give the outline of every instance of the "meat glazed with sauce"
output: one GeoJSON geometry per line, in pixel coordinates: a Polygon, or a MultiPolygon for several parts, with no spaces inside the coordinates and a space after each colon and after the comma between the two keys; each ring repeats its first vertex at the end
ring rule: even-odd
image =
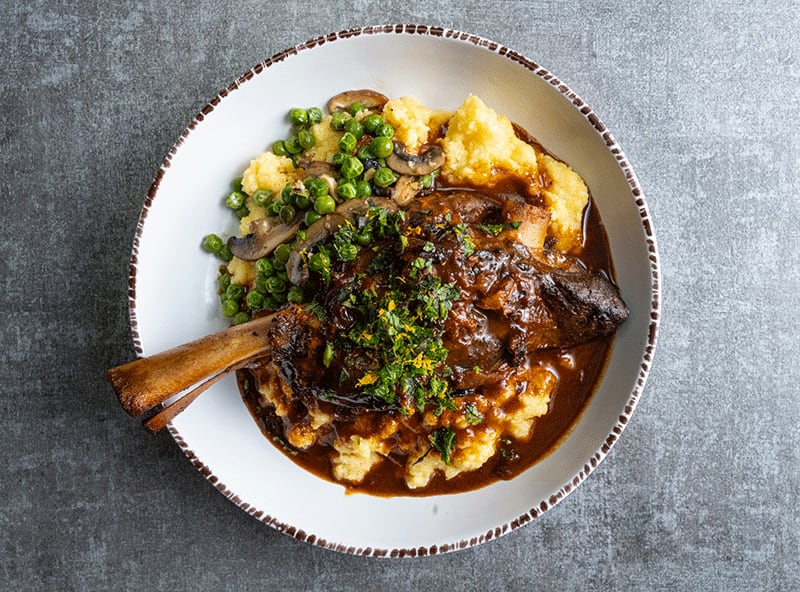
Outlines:
{"type": "Polygon", "coordinates": [[[568,428],[586,402],[602,370],[613,332],[628,312],[610,281],[611,263],[603,227],[591,203],[586,212],[581,260],[547,249],[533,252],[516,237],[513,216],[529,204],[507,184],[495,186],[493,192],[446,187],[411,202],[399,232],[409,240],[402,250],[394,240],[378,242],[372,250],[364,250],[354,262],[335,269],[324,300],[324,323],[310,313],[294,310],[273,343],[271,363],[238,373],[244,397],[264,431],[280,443],[295,462],[323,477],[346,482],[350,489],[385,495],[432,494],[473,489],[497,479],[513,477],[545,454],[568,428]],[[359,393],[359,384],[375,361],[362,348],[337,348],[327,365],[322,362],[324,346],[359,325],[361,313],[342,304],[354,293],[386,293],[393,278],[410,276],[420,259],[430,263],[427,273],[461,292],[441,326],[454,405],[437,414],[417,409],[413,400],[385,401],[359,393]],[[458,443],[451,452],[453,456],[444,466],[432,439],[433,427],[450,429],[455,443],[479,439],[477,458],[447,480],[448,469],[458,461],[458,443]],[[358,457],[361,445],[367,467],[362,476],[337,471],[342,457],[358,457]],[[438,456],[438,464],[417,479],[408,476],[419,466],[438,456]],[[522,410],[524,417],[516,422],[508,420],[522,410]],[[524,395],[532,399],[525,411],[524,395]]]}

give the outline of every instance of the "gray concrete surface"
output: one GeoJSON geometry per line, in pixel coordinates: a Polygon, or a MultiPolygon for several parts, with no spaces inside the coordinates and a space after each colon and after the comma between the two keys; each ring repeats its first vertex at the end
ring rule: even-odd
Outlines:
{"type": "Polygon", "coordinates": [[[0,212],[0,588],[7,590],[442,590],[800,590],[800,402],[798,398],[800,211],[800,126],[800,9],[795,2],[552,2],[366,2],[202,2],[0,2],[0,212]],[[167,434],[151,439],[117,407],[103,371],[133,356],[125,297],[127,261],[137,216],[155,171],[182,129],[208,100],[245,70],[281,49],[329,31],[383,22],[423,22],[470,31],[512,47],[554,71],[594,107],[619,140],[638,174],[655,218],[664,274],[664,322],[653,372],[634,419],[610,457],[574,494],[535,522],[493,543],[441,557],[389,562],[340,555],[298,542],[253,520],[219,495],[184,458],[167,434]]]}

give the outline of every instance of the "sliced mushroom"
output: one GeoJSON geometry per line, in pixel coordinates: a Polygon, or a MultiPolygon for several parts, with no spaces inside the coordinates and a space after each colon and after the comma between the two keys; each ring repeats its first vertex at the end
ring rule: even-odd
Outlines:
{"type": "Polygon", "coordinates": [[[399,205],[403,207],[412,201],[419,193],[423,188],[422,183],[419,177],[407,175],[401,175],[395,183],[390,194],[391,198],[399,205]]]}
{"type": "Polygon", "coordinates": [[[409,154],[399,143],[395,142],[393,153],[386,157],[386,162],[387,166],[396,172],[405,175],[424,175],[429,174],[442,166],[445,161],[445,154],[442,148],[437,145],[431,145],[418,155],[409,154]]]}
{"type": "Polygon", "coordinates": [[[324,161],[315,160],[311,161],[301,161],[298,163],[300,167],[304,169],[306,176],[313,177],[321,177],[324,175],[335,176],[337,172],[336,168],[331,163],[324,161]]]}
{"type": "Polygon", "coordinates": [[[349,90],[336,95],[328,101],[327,106],[329,113],[348,110],[351,105],[355,103],[362,103],[367,109],[374,110],[380,109],[389,101],[388,97],[376,91],[368,89],[362,89],[360,90],[349,90]]]}
{"type": "Polygon", "coordinates": [[[276,218],[264,218],[252,222],[250,226],[251,232],[243,237],[230,237],[227,244],[233,255],[245,261],[255,261],[270,254],[278,246],[294,237],[300,228],[300,222],[293,224],[276,223],[276,218]]]}
{"type": "Polygon", "coordinates": [[[352,221],[367,213],[370,207],[381,207],[393,211],[397,211],[397,203],[390,199],[379,198],[349,200],[343,203],[332,213],[325,216],[310,226],[306,231],[306,238],[295,245],[290,253],[289,259],[286,266],[289,280],[296,285],[301,285],[307,281],[309,277],[308,269],[303,265],[303,258],[302,253],[309,250],[331,236],[349,220],[352,221]]]}
{"type": "Polygon", "coordinates": [[[307,268],[304,264],[302,253],[328,238],[346,222],[346,218],[334,212],[325,216],[310,226],[306,231],[306,239],[295,245],[290,254],[286,266],[289,281],[295,285],[303,285],[309,278],[309,273],[307,268]]]}

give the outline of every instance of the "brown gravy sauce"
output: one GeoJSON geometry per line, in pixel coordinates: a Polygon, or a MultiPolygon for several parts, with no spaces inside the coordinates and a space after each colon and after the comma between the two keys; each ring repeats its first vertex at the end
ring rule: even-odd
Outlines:
{"type": "MultiPolygon", "coordinates": [[[[436,474],[425,488],[409,490],[405,483],[405,468],[403,462],[390,456],[371,470],[361,484],[353,484],[335,481],[331,473],[331,458],[334,451],[330,444],[316,444],[305,450],[297,450],[286,445],[283,436],[284,420],[276,416],[273,409],[259,406],[255,375],[248,369],[237,371],[237,378],[242,397],[263,433],[294,462],[323,479],[338,483],[351,492],[360,492],[380,496],[426,496],[455,493],[477,489],[503,479],[510,479],[521,473],[552,452],[569,432],[590,398],[603,373],[612,341],[613,337],[563,349],[538,351],[529,360],[530,365],[544,366],[556,375],[557,381],[546,414],[534,420],[531,438],[526,442],[503,440],[498,452],[480,468],[446,480],[442,474],[436,474]]],[[[607,236],[591,195],[584,216],[583,249],[578,259],[589,269],[604,273],[610,278],[614,277],[607,236]]],[[[497,195],[521,193],[514,182],[502,182],[493,189],[497,195]]],[[[515,126],[518,136],[543,151],[542,147],[522,129],[515,126]]]]}

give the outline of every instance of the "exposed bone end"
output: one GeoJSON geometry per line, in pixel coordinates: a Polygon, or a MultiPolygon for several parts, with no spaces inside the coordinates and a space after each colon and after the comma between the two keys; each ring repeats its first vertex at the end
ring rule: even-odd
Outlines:
{"type": "Polygon", "coordinates": [[[255,356],[267,354],[270,348],[269,332],[278,319],[277,313],[239,325],[233,326],[219,332],[148,357],[138,359],[108,370],[107,375],[122,407],[132,416],[137,416],[155,407],[174,395],[217,373],[230,371],[239,363],[255,356]]]}

